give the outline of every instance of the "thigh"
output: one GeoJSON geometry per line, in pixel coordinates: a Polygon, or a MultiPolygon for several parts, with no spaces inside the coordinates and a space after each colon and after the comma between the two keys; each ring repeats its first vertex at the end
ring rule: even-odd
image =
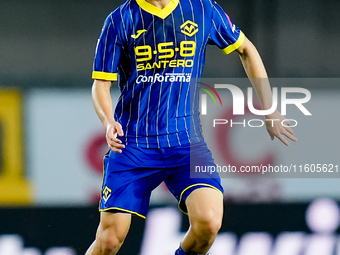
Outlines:
{"type": "Polygon", "coordinates": [[[201,188],[195,190],[187,197],[186,201],[186,205],[190,221],[198,221],[196,222],[205,221],[211,221],[212,219],[220,222],[223,216],[223,197],[220,192],[210,188],[201,188]]]}
{"type": "Polygon", "coordinates": [[[117,238],[121,240],[124,240],[129,230],[131,223],[131,214],[122,213],[116,212],[115,213],[109,212],[101,212],[100,215],[100,223],[97,232],[97,237],[99,237],[104,240],[111,237],[113,238],[117,238]]]}

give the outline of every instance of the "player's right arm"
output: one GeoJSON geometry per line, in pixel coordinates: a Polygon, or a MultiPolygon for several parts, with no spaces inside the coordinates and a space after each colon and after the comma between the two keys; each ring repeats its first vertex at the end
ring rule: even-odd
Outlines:
{"type": "Polygon", "coordinates": [[[111,150],[117,153],[122,153],[122,149],[126,147],[123,145],[121,140],[116,137],[125,135],[124,134],[122,127],[114,118],[113,113],[112,106],[112,102],[110,90],[112,85],[112,81],[101,80],[95,79],[92,88],[92,99],[95,110],[101,121],[106,131],[106,140],[108,145],[111,150]]]}
{"type": "Polygon", "coordinates": [[[118,80],[118,76],[122,47],[122,43],[120,39],[118,30],[119,28],[119,19],[115,21],[115,11],[106,18],[97,44],[92,77],[94,81],[92,88],[92,99],[94,107],[106,131],[106,140],[109,147],[113,152],[121,153],[123,148],[125,147],[117,136],[123,136],[124,134],[121,125],[114,119],[111,95],[110,90],[113,82],[118,80]]]}

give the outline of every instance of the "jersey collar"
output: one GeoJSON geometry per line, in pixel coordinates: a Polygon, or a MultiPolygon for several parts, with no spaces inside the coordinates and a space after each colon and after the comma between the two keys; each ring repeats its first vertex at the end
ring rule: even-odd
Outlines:
{"type": "Polygon", "coordinates": [[[162,9],[160,9],[157,7],[149,3],[145,0],[136,0],[137,3],[143,10],[161,18],[164,19],[168,16],[175,10],[179,3],[179,0],[171,0],[168,4],[167,6],[162,9]]]}

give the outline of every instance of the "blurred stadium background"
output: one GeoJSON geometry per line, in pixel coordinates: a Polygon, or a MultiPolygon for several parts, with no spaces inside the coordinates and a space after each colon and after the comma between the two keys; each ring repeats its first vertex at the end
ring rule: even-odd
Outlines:
{"type": "MultiPolygon", "coordinates": [[[[85,0],[40,1],[0,0],[0,255],[82,255],[93,240],[99,219],[97,208],[102,175],[101,158],[106,149],[102,127],[93,109],[90,96],[92,63],[96,42],[106,15],[123,1],[85,0]]],[[[261,163],[269,157],[273,165],[288,164],[339,164],[339,100],[340,2],[336,0],[236,0],[219,2],[234,21],[256,45],[264,60],[270,77],[303,79],[303,87],[311,91],[312,99],[307,106],[314,116],[308,118],[292,112],[292,116],[302,121],[296,129],[299,142],[286,149],[276,141],[270,142],[264,129],[250,137],[239,131],[232,131],[232,138],[227,142],[239,164],[261,163]]],[[[340,184],[337,178],[287,178],[283,175],[272,178],[224,178],[226,204],[223,227],[211,251],[210,255],[340,255],[339,221],[340,184]]],[[[146,221],[134,217],[132,228],[120,254],[172,255],[188,225],[187,219],[176,210],[176,202],[161,186],[153,194],[150,212],[146,221]]],[[[204,77],[246,77],[236,53],[226,57],[215,47],[209,47],[204,77]]],[[[210,146],[214,149],[215,133],[208,132],[210,146]]],[[[224,159],[220,152],[213,153],[219,159],[224,159]]]]}

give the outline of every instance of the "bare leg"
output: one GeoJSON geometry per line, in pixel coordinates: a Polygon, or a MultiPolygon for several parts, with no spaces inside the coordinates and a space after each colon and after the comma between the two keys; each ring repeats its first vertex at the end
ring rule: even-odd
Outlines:
{"type": "Polygon", "coordinates": [[[195,252],[199,254],[203,254],[207,253],[214,241],[221,226],[223,214],[223,197],[220,192],[214,189],[210,188],[201,188],[193,191],[188,197],[186,203],[188,211],[190,223],[190,227],[181,244],[182,249],[186,252],[195,252]]]}
{"type": "Polygon", "coordinates": [[[101,212],[100,223],[98,227],[95,240],[92,244],[87,251],[85,255],[113,255],[117,253],[123,243],[128,232],[130,227],[131,221],[131,214],[119,213],[101,212]]]}

